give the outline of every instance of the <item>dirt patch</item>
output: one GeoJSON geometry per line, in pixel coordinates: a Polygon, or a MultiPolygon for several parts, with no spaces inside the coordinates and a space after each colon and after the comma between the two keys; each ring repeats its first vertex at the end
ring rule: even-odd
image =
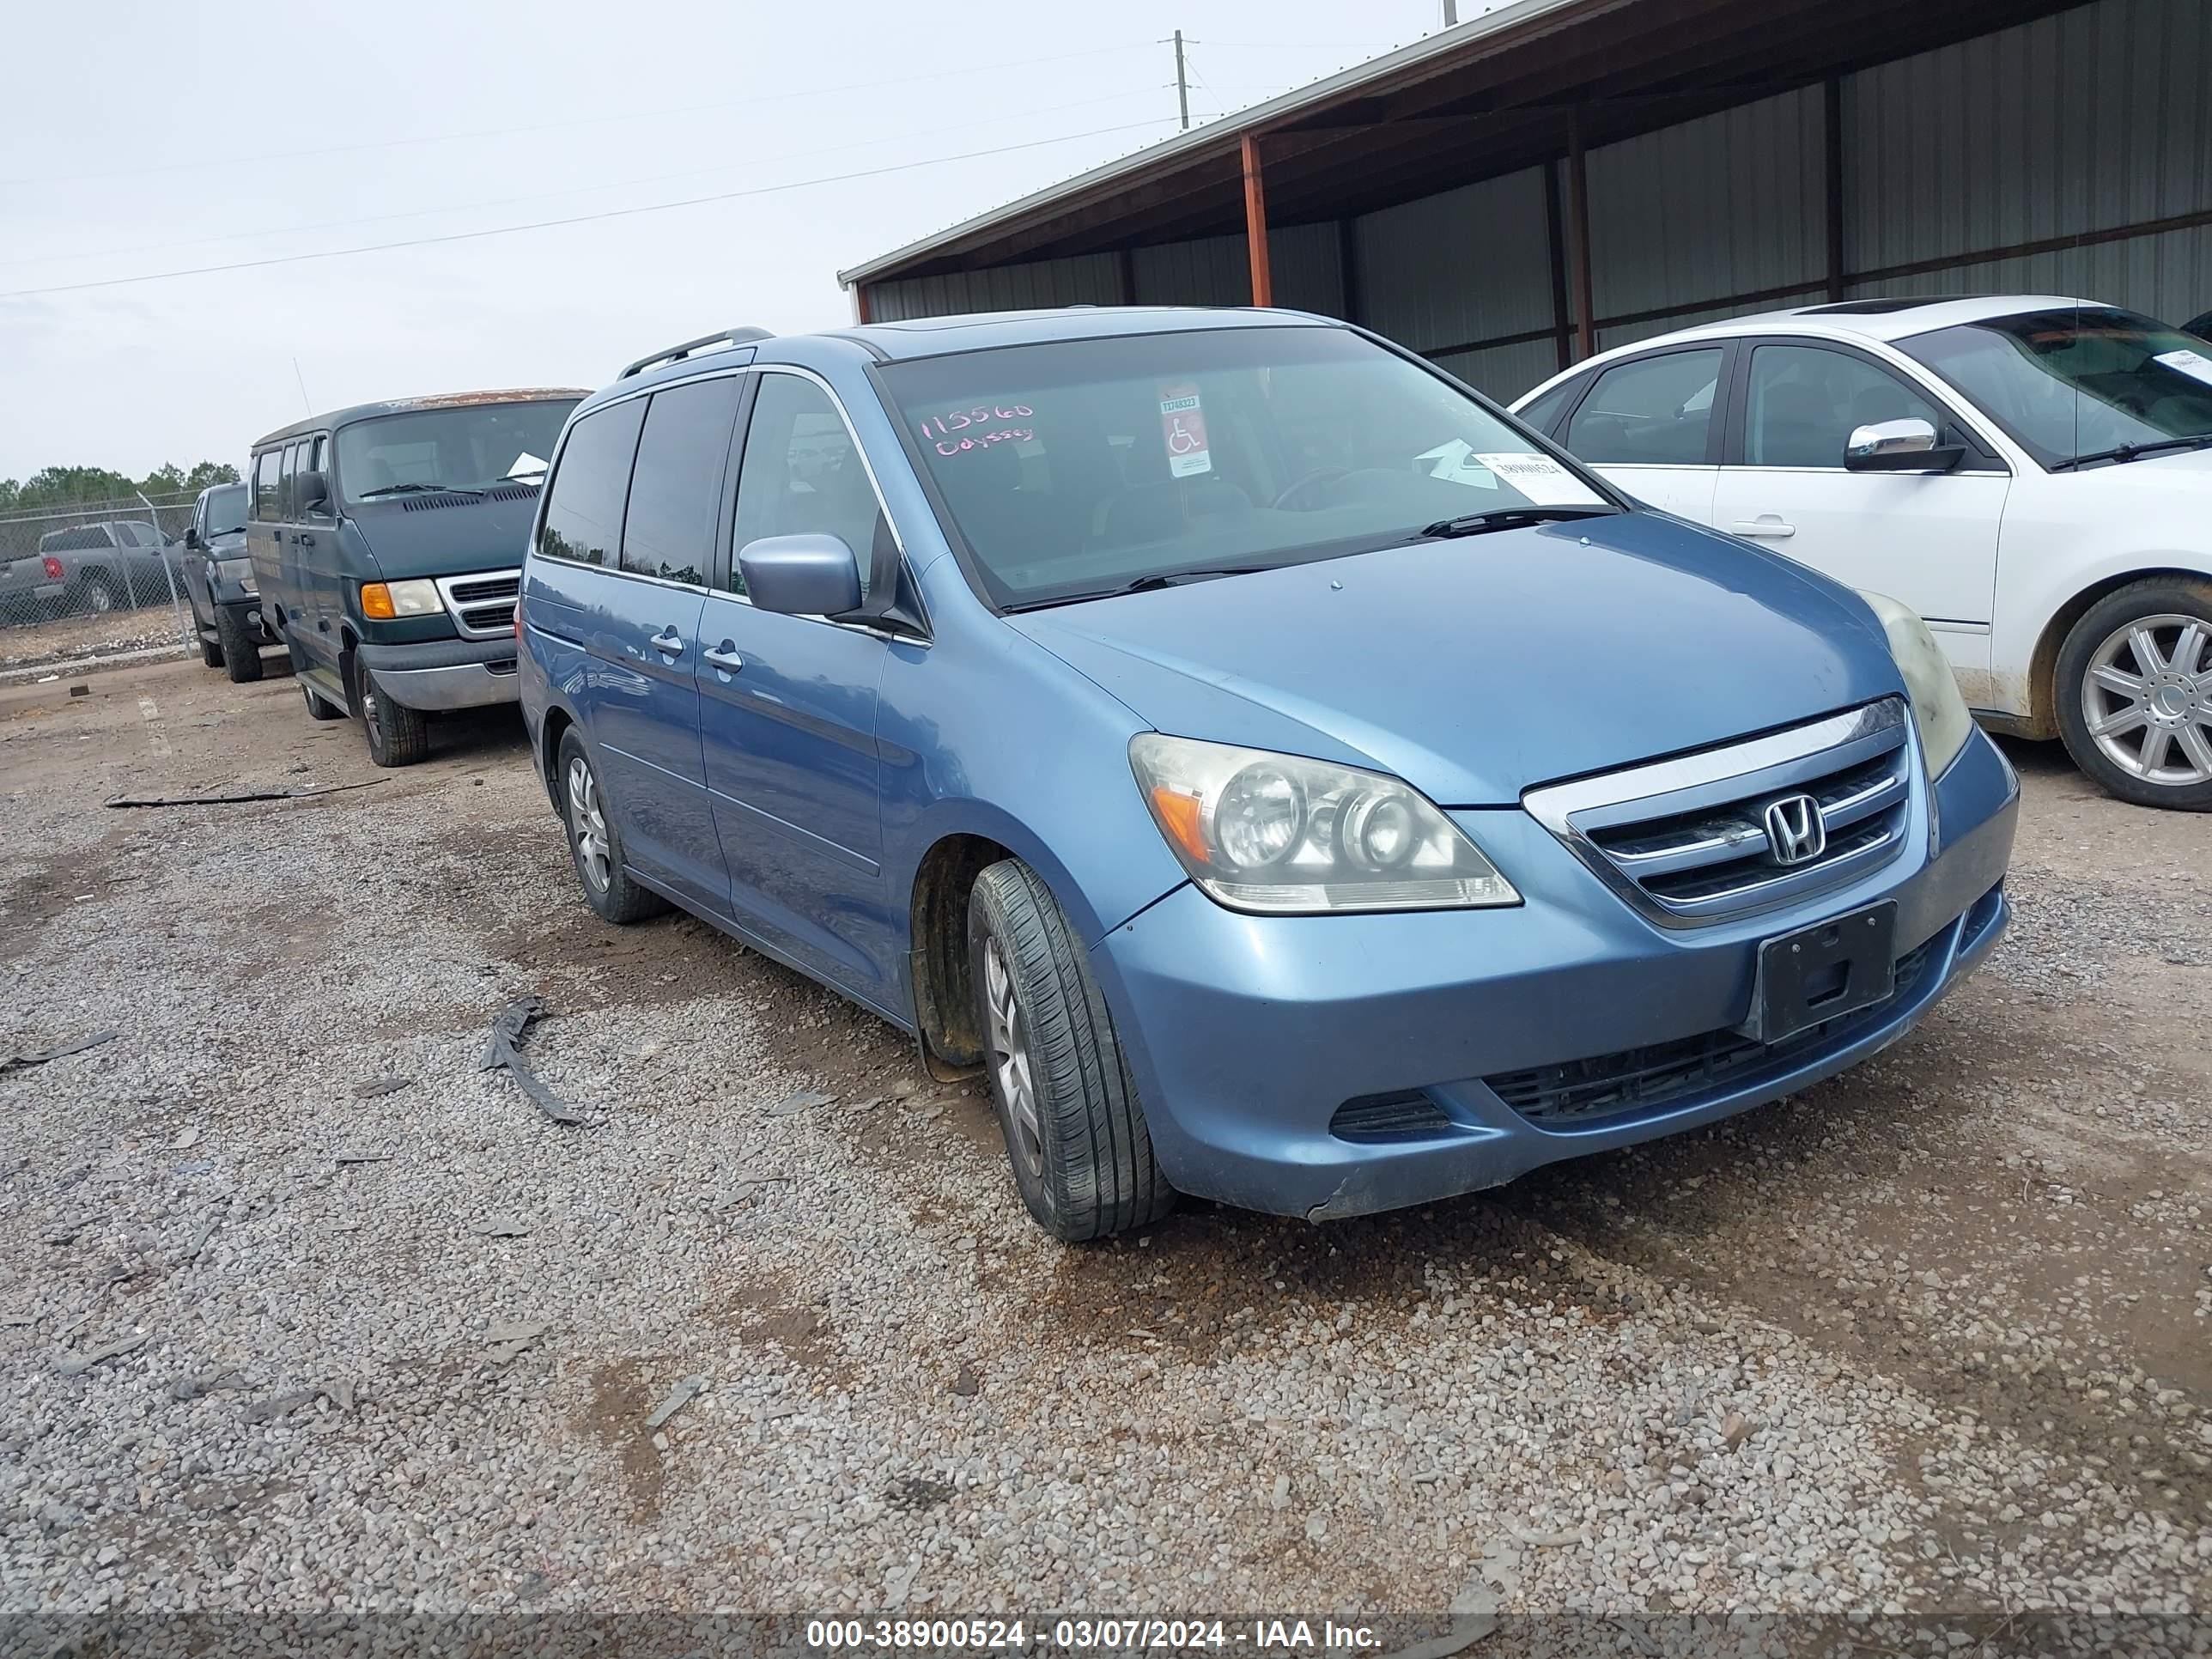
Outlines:
{"type": "Polygon", "coordinates": [[[592,1371],[591,1401],[578,1416],[574,1425],[613,1455],[633,1520],[647,1521],[659,1515],[667,1478],[665,1466],[645,1423],[659,1398],[653,1392],[665,1367],[654,1361],[630,1358],[596,1367],[592,1371]]]}
{"type": "Polygon", "coordinates": [[[733,1328],[745,1342],[778,1352],[786,1358],[834,1386],[848,1386],[852,1379],[845,1366],[834,1328],[822,1303],[797,1295],[780,1276],[757,1276],[702,1306],[700,1313],[717,1324],[733,1328]]]}

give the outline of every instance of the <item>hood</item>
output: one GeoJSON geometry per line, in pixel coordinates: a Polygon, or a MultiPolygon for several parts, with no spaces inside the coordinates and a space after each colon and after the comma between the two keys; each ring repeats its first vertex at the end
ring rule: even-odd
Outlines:
{"type": "Polygon", "coordinates": [[[535,486],[509,485],[497,488],[478,500],[460,495],[409,495],[356,503],[348,508],[348,519],[366,544],[384,580],[448,575],[480,570],[520,568],[535,514],[538,491],[535,486]]]}
{"type": "Polygon", "coordinates": [[[1641,512],[1413,546],[1010,616],[1008,623],[1107,690],[1159,731],[1382,769],[1447,807],[1512,805],[1527,788],[1816,717],[1901,689],[1882,631],[1849,590],[1781,559],[1672,518],[1641,512]]]}

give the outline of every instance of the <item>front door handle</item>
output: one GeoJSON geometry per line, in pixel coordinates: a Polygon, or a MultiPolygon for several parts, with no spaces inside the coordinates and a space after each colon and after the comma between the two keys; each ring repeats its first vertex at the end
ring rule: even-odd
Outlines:
{"type": "Polygon", "coordinates": [[[311,547],[316,544],[314,537],[310,534],[302,533],[297,538],[299,545],[311,547]]]}
{"type": "Polygon", "coordinates": [[[725,640],[718,648],[709,649],[704,653],[704,660],[712,666],[725,672],[733,673],[740,671],[744,665],[742,658],[736,651],[733,641],[725,640]]]}
{"type": "Polygon", "coordinates": [[[1788,538],[1796,533],[1795,526],[1781,520],[1778,515],[1765,514],[1754,520],[1739,520],[1730,526],[1731,533],[1742,537],[1772,538],[1788,538]]]}
{"type": "Polygon", "coordinates": [[[649,643],[659,652],[671,656],[680,655],[685,647],[682,638],[672,627],[650,638],[649,643]]]}

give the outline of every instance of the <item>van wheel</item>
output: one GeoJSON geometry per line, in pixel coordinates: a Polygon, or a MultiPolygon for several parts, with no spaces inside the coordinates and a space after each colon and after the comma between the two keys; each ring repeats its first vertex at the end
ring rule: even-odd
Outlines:
{"type": "Polygon", "coordinates": [[[351,691],[356,712],[361,721],[372,762],[381,768],[396,768],[417,763],[428,755],[428,715],[398,703],[376,688],[372,673],[356,657],[348,659],[352,665],[351,691]]]}
{"type": "Polygon", "coordinates": [[[623,864],[618,833],[580,732],[572,726],[562,733],[556,762],[562,783],[562,806],[573,861],[585,898],[597,915],[611,923],[628,925],[668,909],[667,901],[631,879],[623,864]]]}
{"type": "Polygon", "coordinates": [[[225,665],[229,680],[240,684],[258,682],[264,675],[259,650],[246,617],[233,607],[217,607],[216,625],[221,645],[214,665],[225,665]]]}
{"type": "Polygon", "coordinates": [[[1045,884],[1025,864],[1009,859],[983,870],[970,894],[968,929],[971,975],[991,1089],[1020,1196],[1038,1224],[1063,1242],[1085,1241],[1154,1223],[1171,1211],[1176,1197],[1155,1164],[1142,1109],[1118,1042],[1111,1016],[1074,933],[1045,884]]]}
{"type": "Polygon", "coordinates": [[[2195,811],[2212,810],[2212,583],[2179,578],[2153,578],[2124,586],[2091,607],[2069,631],[2061,648],[2054,676],[2058,726],[2067,750],[2084,773],[2112,795],[2146,806],[2195,811]]]}

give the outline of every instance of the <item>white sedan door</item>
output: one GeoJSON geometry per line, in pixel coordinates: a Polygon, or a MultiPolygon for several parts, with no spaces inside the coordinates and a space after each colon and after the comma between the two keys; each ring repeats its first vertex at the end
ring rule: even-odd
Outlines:
{"type": "Polygon", "coordinates": [[[1819,344],[1763,343],[1752,347],[1743,375],[1741,444],[1731,444],[1713,496],[1712,521],[1720,530],[1755,541],[1851,586],[1888,594],[1921,614],[1971,690],[1987,682],[1999,530],[2010,478],[2002,464],[1968,443],[1966,459],[1948,472],[1851,472],[1844,469],[1844,448],[1856,427],[1898,418],[1927,419],[1946,440],[1966,435],[1954,417],[1887,367],[1855,352],[1819,344]]]}
{"type": "Polygon", "coordinates": [[[1601,372],[1559,436],[1563,446],[1624,491],[1647,505],[1702,524],[1711,524],[1719,449],[1713,418],[1725,353],[1722,344],[1668,350],[1615,363],[1601,372]]]}

